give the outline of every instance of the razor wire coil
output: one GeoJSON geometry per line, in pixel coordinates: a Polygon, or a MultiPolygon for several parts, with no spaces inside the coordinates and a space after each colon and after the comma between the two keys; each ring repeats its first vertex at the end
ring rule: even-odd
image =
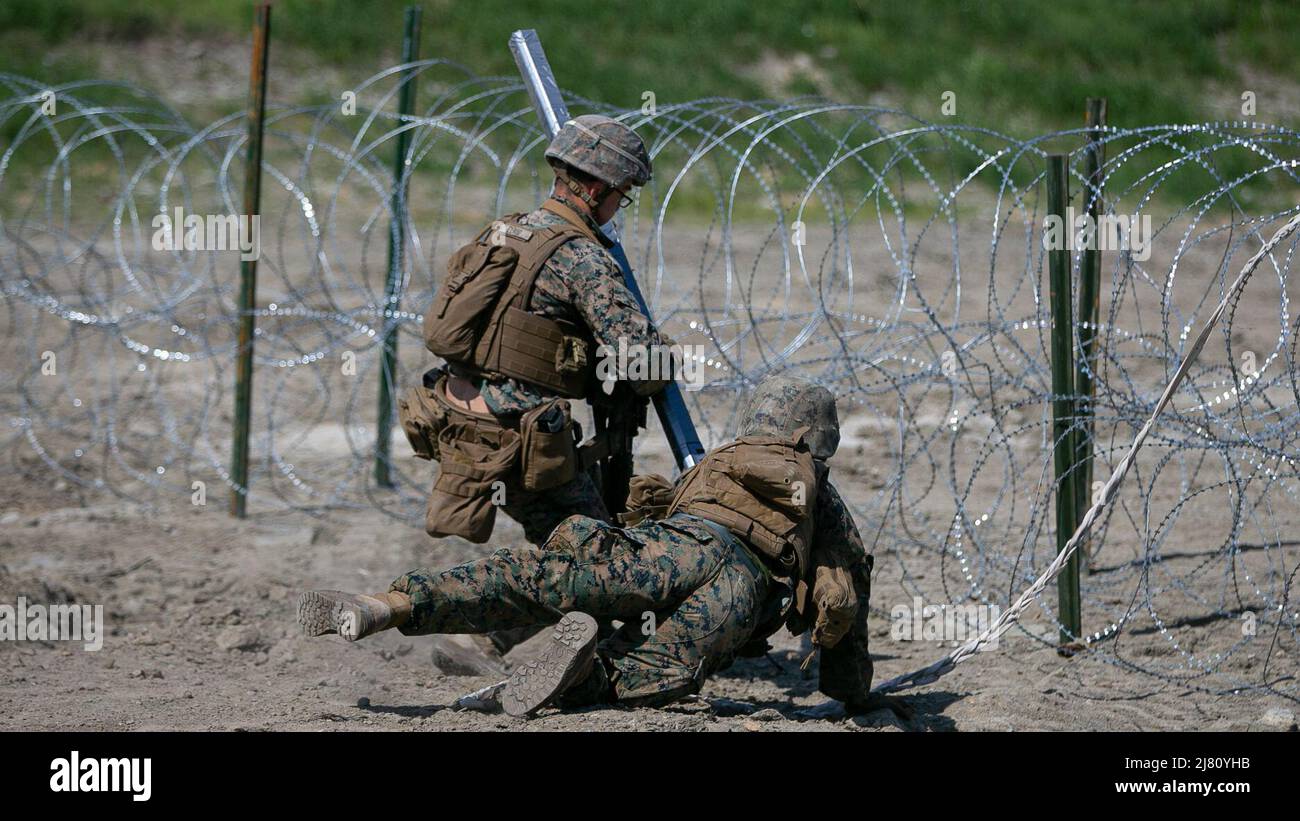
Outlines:
{"type": "MultiPolygon", "coordinates": [[[[1053,145],[1070,148],[1071,205],[1082,215],[1096,201],[1108,217],[1151,217],[1148,253],[1105,249],[1099,318],[1074,323],[1096,334],[1091,440],[1098,475],[1116,465],[1188,352],[1189,333],[1225,296],[1234,270],[1295,212],[1299,132],[1251,121],[1104,128],[1098,136],[1107,153],[1098,188],[1088,182],[1081,148],[1087,128],[1018,139],[983,127],[928,123],[899,110],[810,99],[781,102],[710,98],[626,112],[570,95],[570,109],[615,114],[647,138],[656,177],[620,217],[621,237],[658,323],[700,368],[687,400],[707,446],[734,432],[736,400],[767,374],[794,369],[830,387],[842,401],[844,438],[833,469],[879,562],[894,562],[903,597],[1005,607],[1055,559],[1052,400],[1044,222],[1044,159],[1053,145]]],[[[519,82],[479,75],[444,59],[388,68],[358,85],[355,115],[333,103],[269,108],[265,126],[250,488],[235,488],[227,468],[238,287],[237,251],[208,247],[210,217],[239,215],[246,127],[242,114],[196,126],[158,96],[127,84],[86,81],[50,88],[32,79],[0,74],[0,268],[8,355],[4,450],[18,472],[145,504],[184,503],[197,483],[248,494],[252,509],[379,509],[402,522],[420,523],[431,476],[396,438],[388,468],[396,489],[377,487],[371,472],[383,338],[397,331],[399,392],[432,364],[418,331],[448,255],[499,214],[533,208],[550,186],[543,141],[519,82]],[[392,112],[401,76],[416,74],[424,107],[409,119],[392,112]],[[398,297],[387,302],[388,245],[404,236],[398,297]],[[411,135],[400,181],[390,171],[398,134],[411,135]],[[192,248],[186,223],[172,224],[176,210],[201,220],[192,248]],[[158,215],[167,216],[173,248],[157,248],[158,215]]],[[[1300,397],[1289,276],[1297,242],[1292,238],[1267,255],[1161,417],[1118,500],[1094,525],[1082,595],[1090,656],[1150,680],[1219,694],[1261,689],[1296,701],[1297,609],[1297,449],[1300,397]]],[[[1051,634],[1019,628],[1042,643],[1055,641],[1055,602],[1037,596],[1051,634]]],[[[647,459],[658,431],[637,439],[647,459]]]]}

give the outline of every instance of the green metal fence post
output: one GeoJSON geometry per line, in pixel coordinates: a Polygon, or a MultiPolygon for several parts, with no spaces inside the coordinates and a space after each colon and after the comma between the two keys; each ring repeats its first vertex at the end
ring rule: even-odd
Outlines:
{"type": "MultiPolygon", "coordinates": [[[[257,261],[256,257],[241,261],[241,277],[239,297],[239,321],[231,464],[232,493],[229,513],[240,518],[245,518],[248,487],[248,467],[252,389],[257,261]]],[[[260,212],[260,188],[271,4],[262,1],[256,8],[250,79],[250,98],[248,116],[248,142],[245,164],[244,209],[249,225],[260,212]]]]}
{"type": "MultiPolygon", "coordinates": [[[[410,170],[407,165],[411,131],[405,129],[398,134],[394,166],[394,186],[391,203],[393,224],[389,235],[387,280],[382,308],[383,328],[374,476],[377,484],[382,487],[393,487],[389,469],[390,443],[393,420],[393,401],[396,379],[398,330],[397,315],[400,303],[407,209],[405,196],[410,170]]],[[[421,12],[420,6],[406,8],[402,56],[402,63],[409,64],[418,60],[421,12]]],[[[402,125],[406,127],[414,105],[416,86],[415,71],[409,68],[402,72],[398,107],[402,125]]]]}
{"type": "MultiPolygon", "coordinates": [[[[1087,128],[1085,152],[1087,182],[1084,199],[1094,226],[1094,243],[1083,251],[1080,272],[1080,296],[1078,312],[1080,347],[1076,380],[1079,422],[1076,432],[1078,443],[1076,450],[1078,469],[1076,510],[1079,516],[1091,506],[1093,475],[1093,447],[1095,384],[1093,376],[1096,367],[1095,342],[1098,331],[1101,269],[1100,220],[1104,210],[1102,195],[1103,168],[1105,160],[1104,132],[1107,114],[1107,100],[1103,98],[1087,98],[1085,124],[1087,128]]],[[[1090,538],[1078,548],[1086,572],[1092,569],[1092,543],[1090,538]]]]}
{"type": "MultiPolygon", "coordinates": [[[[1054,468],[1057,482],[1056,501],[1056,531],[1058,552],[1064,547],[1078,524],[1076,505],[1074,450],[1075,438],[1071,429],[1074,415],[1073,321],[1071,283],[1071,262],[1067,239],[1074,228],[1067,219],[1068,187],[1068,154],[1051,154],[1047,159],[1048,214],[1060,219],[1059,247],[1048,248],[1051,325],[1050,343],[1053,407],[1054,468]]],[[[1061,622],[1060,641],[1062,646],[1076,642],[1081,632],[1078,553],[1074,552],[1058,578],[1059,617],[1061,622]]]]}

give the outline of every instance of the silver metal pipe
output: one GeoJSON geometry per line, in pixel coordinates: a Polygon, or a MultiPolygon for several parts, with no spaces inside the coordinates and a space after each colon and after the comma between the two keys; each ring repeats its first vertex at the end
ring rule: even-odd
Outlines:
{"type": "Polygon", "coordinates": [[[553,138],[563,123],[569,119],[569,114],[536,31],[531,29],[513,31],[509,40],[509,46],[535,109],[549,138],[553,138]]]}

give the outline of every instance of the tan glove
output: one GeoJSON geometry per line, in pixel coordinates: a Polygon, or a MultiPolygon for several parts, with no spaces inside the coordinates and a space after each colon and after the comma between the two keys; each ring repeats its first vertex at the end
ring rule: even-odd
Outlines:
{"type": "Polygon", "coordinates": [[[826,648],[834,647],[853,627],[859,606],[850,572],[844,567],[820,565],[815,568],[815,574],[811,598],[815,608],[816,617],[812,633],[812,641],[815,646],[826,648]]]}

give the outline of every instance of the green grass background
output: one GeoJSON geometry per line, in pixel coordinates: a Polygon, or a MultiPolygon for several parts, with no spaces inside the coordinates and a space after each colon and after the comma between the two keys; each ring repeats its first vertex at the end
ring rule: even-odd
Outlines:
{"type": "MultiPolygon", "coordinates": [[[[1085,97],[1108,96],[1112,124],[1121,126],[1242,119],[1240,96],[1245,89],[1257,93],[1258,119],[1294,127],[1285,98],[1300,97],[1300,10],[1295,2],[1210,2],[1206,0],[1095,0],[1089,3],[913,0],[802,0],[782,3],[735,0],[648,2],[644,0],[424,0],[422,55],[453,58],[481,74],[514,74],[506,39],[514,28],[537,28],[562,85],[580,94],[618,106],[638,107],[644,90],[653,90],[660,104],[714,95],[748,98],[766,97],[759,58],[795,67],[778,94],[822,93],[846,102],[886,101],[928,120],[985,126],[1021,137],[1081,125],[1085,97]],[[956,93],[957,117],[940,115],[941,94],[956,93]]],[[[247,40],[254,6],[244,0],[0,0],[0,69],[54,83],[97,75],[97,54],[152,38],[247,40]]],[[[405,0],[277,0],[273,10],[272,75],[279,50],[287,48],[362,78],[398,60],[405,0]]],[[[232,77],[230,97],[208,102],[210,110],[183,112],[193,120],[242,106],[246,80],[232,77]]],[[[1191,195],[1205,186],[1198,182],[1175,194],[1191,195]]],[[[1240,171],[1228,156],[1223,173],[1240,171]]]]}
{"type": "MultiPolygon", "coordinates": [[[[876,92],[890,94],[922,116],[937,116],[942,91],[956,92],[961,120],[991,126],[1010,119],[1045,130],[1077,125],[1085,96],[1105,94],[1126,125],[1236,117],[1203,94],[1208,84],[1245,87],[1245,69],[1293,82],[1300,78],[1300,15],[1294,2],[1208,2],[1204,0],[1057,2],[940,2],[936,0],[803,0],[787,3],[722,0],[651,3],[640,0],[455,0],[425,0],[423,52],[454,58],[481,73],[513,73],[505,39],[514,28],[538,28],[559,77],[576,92],[615,104],[639,106],[641,90],[653,88],[661,101],[716,95],[747,97],[763,93],[756,80],[741,70],[765,50],[782,57],[805,52],[847,101],[876,92]]],[[[79,40],[94,48],[130,47],[131,41],[154,36],[198,37],[247,34],[253,4],[239,0],[2,0],[0,8],[4,69],[35,74],[74,73],[94,57],[82,54],[81,65],[42,66],[43,52],[50,45],[79,40]]],[[[335,64],[373,69],[396,60],[406,0],[278,0],[273,11],[274,44],[291,43],[335,64]]],[[[796,79],[792,91],[813,91],[814,84],[796,79]]],[[[1267,118],[1268,100],[1263,99],[1261,117],[1267,118]]]]}

